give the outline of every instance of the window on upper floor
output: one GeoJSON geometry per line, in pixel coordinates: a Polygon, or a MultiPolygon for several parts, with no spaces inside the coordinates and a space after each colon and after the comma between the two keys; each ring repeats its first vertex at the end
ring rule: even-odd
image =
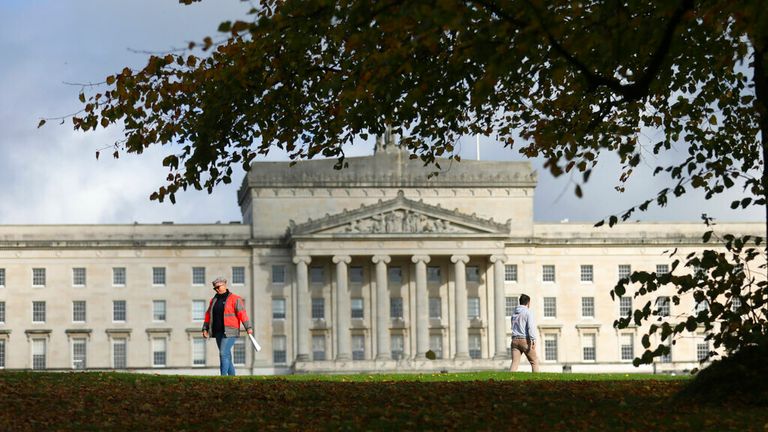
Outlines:
{"type": "Polygon", "coordinates": [[[311,301],[311,309],[312,319],[320,320],[321,319],[325,319],[325,299],[321,297],[314,297],[311,301]]]}
{"type": "Polygon", "coordinates": [[[166,284],[166,267],[152,267],[152,284],[157,286],[161,286],[166,284]]]}
{"type": "Polygon", "coordinates": [[[556,318],[557,316],[556,297],[543,297],[543,317],[548,318],[556,318]]]}
{"type": "Polygon", "coordinates": [[[543,265],[542,268],[542,281],[545,282],[554,282],[556,281],[555,274],[555,266],[553,265],[543,265]]]}
{"type": "Polygon", "coordinates": [[[363,298],[351,298],[351,318],[356,319],[364,319],[364,303],[363,298]]]}
{"type": "Polygon", "coordinates": [[[581,265],[580,268],[580,281],[583,282],[593,282],[594,280],[594,272],[593,265],[581,265]]]}
{"type": "Polygon", "coordinates": [[[281,319],[281,320],[286,318],[286,302],[285,298],[272,298],[272,318],[275,319],[281,319]]]}
{"type": "Polygon", "coordinates": [[[86,269],[81,267],[77,268],[72,268],[72,284],[77,287],[81,287],[86,285],[86,269]]]}
{"type": "Polygon", "coordinates": [[[124,267],[115,267],[111,270],[113,270],[113,279],[112,286],[125,286],[127,281],[126,268],[124,267]]]}
{"type": "Polygon", "coordinates": [[[518,271],[517,264],[509,264],[505,265],[505,281],[508,282],[517,282],[518,278],[518,271]]]}
{"type": "Polygon", "coordinates": [[[466,281],[468,282],[475,283],[479,283],[480,281],[480,271],[478,266],[467,266],[466,269],[466,281]]]}
{"type": "Polygon", "coordinates": [[[32,268],[32,285],[36,287],[44,287],[46,284],[46,268],[32,268]]]}
{"type": "Polygon", "coordinates": [[[272,284],[285,284],[286,280],[286,267],[283,265],[272,265],[272,284]]]}
{"type": "Polygon", "coordinates": [[[349,277],[350,283],[355,284],[363,284],[364,275],[363,268],[358,266],[349,268],[349,277]]]}
{"type": "Polygon", "coordinates": [[[206,271],[205,267],[192,267],[192,285],[206,285],[206,271]]]}
{"type": "Polygon", "coordinates": [[[403,314],[403,297],[391,297],[390,300],[390,317],[397,319],[403,319],[404,315],[403,314]]]}
{"type": "Polygon", "coordinates": [[[581,313],[582,317],[589,318],[595,318],[595,308],[594,297],[581,297],[581,313]]]}
{"type": "Polygon", "coordinates": [[[478,297],[471,296],[467,298],[467,305],[468,309],[467,313],[470,320],[475,319],[480,319],[481,312],[480,309],[480,298],[478,297]]]}
{"type": "Polygon", "coordinates": [[[430,297],[428,301],[429,303],[429,319],[441,319],[441,299],[438,297],[430,297]]]}
{"type": "Polygon", "coordinates": [[[241,266],[233,266],[231,270],[232,272],[232,285],[245,285],[245,267],[241,266]]]}
{"type": "Polygon", "coordinates": [[[505,316],[509,318],[513,315],[515,309],[519,304],[519,297],[517,296],[513,296],[511,297],[505,297],[505,316]]]}

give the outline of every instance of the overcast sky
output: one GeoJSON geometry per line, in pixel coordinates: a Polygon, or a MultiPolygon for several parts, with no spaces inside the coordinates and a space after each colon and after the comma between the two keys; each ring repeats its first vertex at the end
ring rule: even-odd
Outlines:
{"type": "MultiPolygon", "coordinates": [[[[150,151],[140,156],[126,155],[115,161],[106,153],[98,160],[94,159],[96,150],[109,146],[119,137],[120,130],[114,128],[86,134],[73,131],[69,120],[63,125],[50,122],[40,130],[36,127],[40,118],[68,115],[80,109],[77,97],[81,87],[65,84],[97,82],[126,66],[142,67],[147,56],[134,51],[164,51],[185,46],[188,41],[214,34],[220,20],[241,18],[248,5],[236,0],[207,0],[191,6],[180,6],[177,0],[1,0],[0,5],[0,151],[0,224],[158,223],[162,221],[181,223],[206,223],[241,220],[235,193],[244,175],[239,171],[231,185],[220,185],[211,196],[205,192],[191,191],[177,195],[177,204],[149,202],[149,194],[164,183],[166,172],[160,163],[162,152],[150,151]]],[[[614,190],[618,177],[617,161],[607,157],[592,177],[581,200],[573,195],[573,180],[567,175],[555,180],[542,170],[540,161],[532,161],[539,172],[539,182],[535,197],[535,216],[537,221],[595,221],[635,205],[667,185],[664,178],[652,178],[649,168],[636,173],[626,192],[621,194],[614,190]]],[[[728,209],[732,195],[708,202],[699,195],[689,195],[665,208],[637,214],[637,219],[659,221],[698,221],[704,212],[723,220],[761,220],[757,210],[735,212],[728,209]]],[[[481,159],[520,160],[515,151],[502,148],[489,137],[480,137],[480,155],[481,159]]],[[[467,137],[460,145],[460,155],[467,160],[476,158],[475,137],[467,137]]],[[[348,155],[363,155],[372,153],[372,144],[362,143],[349,150],[348,155]]],[[[656,162],[652,159],[647,159],[648,167],[656,162]]],[[[281,159],[276,153],[270,159],[281,159]]]]}

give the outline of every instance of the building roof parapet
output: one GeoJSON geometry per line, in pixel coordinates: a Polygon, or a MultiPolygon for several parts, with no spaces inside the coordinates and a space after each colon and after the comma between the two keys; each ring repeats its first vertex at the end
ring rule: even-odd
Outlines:
{"type": "Polygon", "coordinates": [[[464,160],[460,162],[443,159],[438,159],[441,168],[437,169],[435,165],[424,165],[420,159],[410,159],[408,152],[383,152],[370,156],[345,158],[348,166],[340,170],[334,169],[337,159],[302,160],[291,167],[291,162],[261,162],[253,163],[241,187],[241,194],[250,187],[290,188],[299,187],[340,187],[344,188],[365,187],[454,187],[463,188],[486,187],[535,187],[538,178],[528,162],[490,161],[464,160]]]}

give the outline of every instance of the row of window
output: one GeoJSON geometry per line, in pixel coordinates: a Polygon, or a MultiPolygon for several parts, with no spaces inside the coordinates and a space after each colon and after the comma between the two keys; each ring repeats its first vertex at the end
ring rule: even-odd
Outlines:
{"type": "MultiPolygon", "coordinates": [[[[127,269],[124,267],[112,267],[112,286],[125,286],[127,282],[127,269]]],[[[76,287],[82,287],[86,285],[87,281],[86,267],[76,267],[72,269],[72,285],[76,287]]],[[[32,286],[37,287],[42,287],[46,286],[47,280],[47,268],[32,268],[32,286]]],[[[153,267],[151,276],[152,284],[158,286],[166,285],[167,275],[167,269],[164,267],[153,267]]],[[[207,283],[205,267],[192,267],[192,271],[191,276],[193,285],[204,285],[207,283]]],[[[241,285],[245,283],[245,267],[240,266],[232,267],[232,274],[231,283],[237,285],[241,285]]],[[[6,273],[4,268],[0,268],[0,287],[5,286],[6,282],[6,273]]]]}
{"type": "MultiPolygon", "coordinates": [[[[206,267],[192,267],[191,276],[193,285],[203,285],[207,283],[206,267]]],[[[87,280],[85,267],[74,267],[72,271],[72,286],[85,286],[87,280]]],[[[272,284],[284,284],[286,280],[286,267],[282,265],[273,265],[272,270],[272,284]]],[[[325,283],[325,267],[314,266],[309,269],[310,282],[317,284],[325,283]]],[[[124,286],[127,282],[127,272],[125,267],[113,267],[113,286],[124,286]]],[[[166,267],[152,267],[152,285],[166,285],[166,267]]],[[[32,268],[32,285],[39,287],[46,285],[46,268],[32,268]]],[[[354,266],[349,268],[348,274],[350,283],[364,283],[364,267],[354,266]]],[[[541,271],[541,281],[546,282],[556,282],[556,270],[555,265],[543,265],[541,271]]],[[[580,282],[594,282],[594,265],[586,264],[580,266],[580,282]]],[[[426,269],[428,282],[442,282],[441,267],[430,266],[426,269]]],[[[232,267],[232,284],[245,284],[245,267],[232,267]]],[[[505,268],[505,281],[514,282],[518,281],[518,268],[516,264],[507,264],[505,268]]],[[[480,282],[480,269],[476,266],[466,266],[466,282],[480,282]]],[[[402,283],[402,268],[391,266],[388,270],[389,280],[394,283],[402,283]]],[[[631,264],[618,265],[618,278],[628,278],[631,273],[631,264]]],[[[656,274],[665,274],[669,272],[669,264],[657,264],[656,269],[656,274]]],[[[5,286],[5,269],[0,267],[0,286],[5,286]]]]}
{"type": "MultiPolygon", "coordinates": [[[[325,298],[316,297],[311,299],[311,313],[312,319],[321,320],[325,320],[325,298]]],[[[404,319],[403,297],[392,297],[390,300],[390,318],[397,319],[404,319]]],[[[429,297],[429,319],[441,319],[442,315],[442,305],[441,298],[437,297],[429,297]]],[[[467,305],[468,319],[480,319],[480,297],[468,297],[468,301],[467,305]]],[[[356,319],[364,319],[364,298],[351,298],[351,318],[356,319]]],[[[285,299],[281,298],[273,298],[272,303],[273,319],[282,319],[286,318],[285,309],[286,311],[285,299]]]]}
{"type": "MultiPolygon", "coordinates": [[[[124,369],[128,367],[127,357],[128,349],[128,338],[122,337],[112,337],[111,342],[111,366],[116,369],[124,369]]],[[[70,344],[71,350],[71,368],[76,369],[84,369],[88,367],[87,356],[87,349],[88,339],[84,337],[73,337],[70,344]]],[[[168,337],[152,337],[151,342],[151,367],[167,367],[168,351],[168,337]]],[[[32,369],[47,369],[48,338],[31,338],[32,369]]],[[[206,340],[201,337],[193,337],[192,341],[191,354],[191,365],[196,366],[207,366],[206,351],[206,340]]],[[[232,355],[233,361],[236,366],[245,366],[246,344],[244,338],[239,338],[234,345],[232,355]]],[[[5,339],[0,339],[0,368],[5,368],[6,350],[5,339]]],[[[283,347],[282,356],[285,357],[284,344],[285,337],[280,335],[283,341],[283,347]]]]}
{"type": "MultiPolygon", "coordinates": [[[[556,269],[555,265],[542,265],[541,270],[541,281],[554,283],[557,280],[556,275],[556,269]]],[[[580,265],[580,281],[587,283],[594,282],[594,266],[590,264],[580,265]]],[[[518,279],[518,269],[516,264],[505,265],[505,281],[510,282],[516,282],[518,279]]],[[[620,264],[617,270],[618,279],[622,279],[629,278],[632,272],[631,265],[627,264],[620,264]]],[[[656,264],[656,273],[660,275],[669,273],[669,264],[656,264]]]]}
{"type": "MultiPolygon", "coordinates": [[[[127,300],[112,300],[112,322],[127,322],[127,300]]],[[[72,302],[72,322],[79,323],[83,323],[87,321],[87,304],[85,300],[76,300],[72,302]]],[[[32,323],[45,323],[47,319],[47,305],[46,301],[32,301],[32,323]]],[[[152,321],[167,321],[167,304],[166,300],[152,300],[152,321]]],[[[191,317],[192,321],[204,321],[204,316],[207,309],[207,304],[206,300],[192,300],[191,311],[191,317]]],[[[4,324],[6,317],[6,309],[4,301],[0,301],[0,324],[4,324]]]]}

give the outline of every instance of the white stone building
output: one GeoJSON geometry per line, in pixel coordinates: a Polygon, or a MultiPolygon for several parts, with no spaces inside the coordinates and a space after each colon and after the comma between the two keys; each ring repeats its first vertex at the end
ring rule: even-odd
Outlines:
{"type": "MultiPolygon", "coordinates": [[[[672,355],[652,367],[634,368],[630,361],[642,352],[643,328],[613,329],[613,323],[623,311],[639,304],[628,297],[615,303],[608,294],[618,279],[633,270],[665,271],[671,264],[665,251],[675,247],[684,254],[701,248],[701,223],[626,223],[613,228],[593,228],[591,223],[535,223],[532,209],[536,177],[528,163],[479,161],[445,162],[439,176],[428,178],[433,169],[411,160],[394,145],[378,145],[376,155],[349,159],[349,169],[332,170],[333,160],[304,161],[291,168],[287,162],[255,163],[238,193],[243,222],[224,224],[42,225],[0,226],[0,369],[117,369],[206,374],[219,373],[216,343],[201,338],[202,316],[213,293],[209,282],[219,274],[229,278],[231,290],[244,297],[263,351],[255,352],[243,338],[234,349],[239,374],[258,373],[508,369],[509,316],[521,293],[530,294],[540,336],[538,347],[543,371],[669,371],[696,368],[698,356],[710,349],[696,331],[673,346],[672,355]],[[437,355],[435,361],[425,358],[429,349],[437,355]]],[[[671,317],[695,309],[691,298],[670,304],[671,290],[653,294],[671,317]]],[[[761,223],[719,224],[723,232],[761,234],[761,223]]],[[[524,359],[520,370],[529,370],[524,359]]]]}

